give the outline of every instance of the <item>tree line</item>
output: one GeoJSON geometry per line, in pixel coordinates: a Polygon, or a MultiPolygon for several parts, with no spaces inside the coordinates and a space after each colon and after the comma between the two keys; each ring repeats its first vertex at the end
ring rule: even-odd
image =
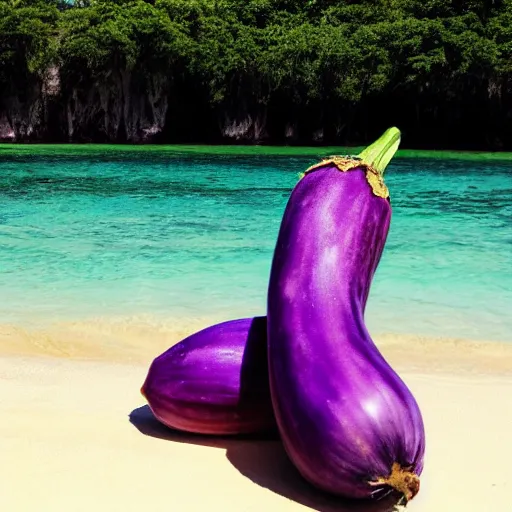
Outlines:
{"type": "Polygon", "coordinates": [[[357,144],[373,138],[389,125],[399,125],[409,148],[512,149],[512,0],[74,0],[0,0],[0,134],[15,140],[129,142],[223,142],[227,141],[316,144],[357,144]]]}

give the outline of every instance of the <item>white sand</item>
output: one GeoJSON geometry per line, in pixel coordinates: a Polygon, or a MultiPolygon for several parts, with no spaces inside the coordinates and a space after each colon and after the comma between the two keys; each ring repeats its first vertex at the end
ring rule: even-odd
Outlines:
{"type": "MultiPolygon", "coordinates": [[[[152,419],[139,392],[155,347],[137,350],[133,347],[127,351],[136,363],[114,363],[106,360],[123,360],[121,347],[109,342],[103,351],[90,349],[91,356],[105,361],[86,361],[70,358],[73,354],[59,354],[66,357],[43,357],[43,353],[56,354],[39,343],[30,350],[30,343],[16,356],[4,329],[4,339],[0,338],[0,429],[0,512],[156,511],[179,512],[210,510],[219,512],[312,510],[344,512],[353,510],[383,512],[381,508],[334,503],[304,483],[287,460],[279,441],[224,440],[173,434],[152,419]]],[[[427,437],[427,453],[420,494],[406,507],[413,512],[511,512],[512,500],[512,347],[498,344],[472,344],[415,340],[408,343],[386,336],[381,342],[383,350],[415,394],[424,415],[427,437]]]]}

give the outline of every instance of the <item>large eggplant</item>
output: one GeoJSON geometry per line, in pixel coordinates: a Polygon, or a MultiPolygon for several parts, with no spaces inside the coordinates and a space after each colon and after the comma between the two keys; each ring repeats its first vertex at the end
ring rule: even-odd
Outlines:
{"type": "Polygon", "coordinates": [[[397,490],[406,501],[413,498],[419,489],[419,476],[422,472],[425,446],[424,426],[419,408],[411,392],[375,346],[364,323],[364,310],[372,279],[382,253],[390,225],[391,213],[388,190],[383,181],[383,172],[399,145],[400,131],[393,127],[356,158],[334,157],[310,168],[291,194],[284,213],[273,258],[268,293],[268,357],[271,395],[278,426],[287,453],[301,474],[315,486],[331,493],[351,498],[378,498],[397,490]]]}
{"type": "Polygon", "coordinates": [[[270,396],[267,361],[266,330],[266,316],[229,321],[214,325],[193,334],[169,349],[153,361],[141,390],[156,418],[168,427],[195,433],[224,435],[262,432],[276,429],[270,396]]]}

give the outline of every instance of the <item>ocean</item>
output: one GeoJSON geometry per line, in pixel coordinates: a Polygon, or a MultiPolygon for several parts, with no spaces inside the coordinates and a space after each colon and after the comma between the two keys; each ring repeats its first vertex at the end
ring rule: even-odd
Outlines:
{"type": "MultiPolygon", "coordinates": [[[[28,328],[62,322],[129,321],[135,317],[161,323],[193,318],[227,319],[265,314],[266,290],[273,250],[284,207],[300,172],[334,150],[330,148],[229,148],[187,148],[87,146],[0,146],[0,323],[28,328]]],[[[512,160],[489,155],[402,152],[385,171],[393,212],[388,240],[373,282],[365,320],[371,333],[411,334],[445,338],[512,341],[512,160]]]]}

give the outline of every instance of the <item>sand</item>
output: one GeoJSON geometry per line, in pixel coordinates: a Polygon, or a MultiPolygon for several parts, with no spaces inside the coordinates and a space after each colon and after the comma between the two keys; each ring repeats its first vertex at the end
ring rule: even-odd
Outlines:
{"type": "MultiPolygon", "coordinates": [[[[219,439],[175,433],[161,426],[150,413],[139,391],[152,358],[187,332],[187,328],[144,328],[139,325],[111,327],[74,324],[33,332],[9,326],[0,326],[0,510],[4,512],[157,511],[161,512],[295,510],[384,512],[394,509],[331,500],[304,483],[289,462],[278,439],[219,439]]],[[[509,462],[512,458],[512,344],[475,343],[453,340],[430,340],[417,337],[381,336],[378,340],[380,348],[413,391],[423,412],[427,436],[427,451],[421,491],[406,509],[415,512],[507,512],[511,511],[512,479],[509,462]]],[[[189,333],[201,323],[189,325],[189,333]]]]}

